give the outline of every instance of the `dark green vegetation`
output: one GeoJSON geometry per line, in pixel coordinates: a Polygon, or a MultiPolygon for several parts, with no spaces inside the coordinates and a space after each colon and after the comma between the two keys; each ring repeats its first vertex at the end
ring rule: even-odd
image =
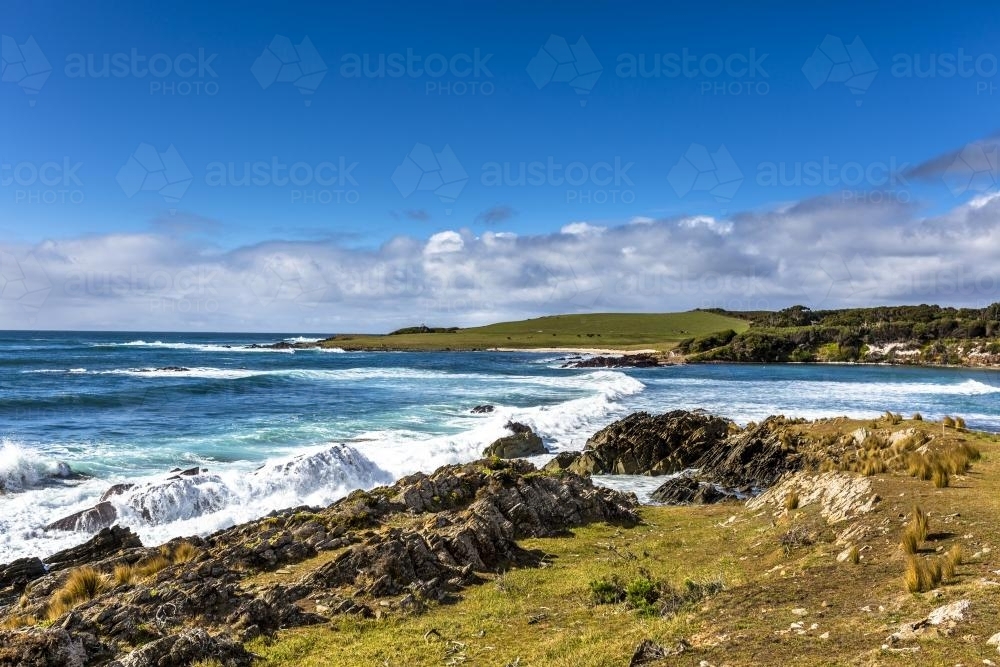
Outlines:
{"type": "Polygon", "coordinates": [[[681,341],[690,337],[700,337],[728,330],[743,331],[750,325],[745,320],[702,310],[678,313],[646,314],[610,313],[550,316],[463,329],[420,327],[401,329],[387,336],[343,334],[323,341],[321,345],[352,350],[482,350],[494,348],[526,349],[563,348],[631,350],[648,349],[664,352],[672,349],[681,341]]]}
{"type": "Polygon", "coordinates": [[[723,333],[680,341],[677,348],[695,361],[776,362],[855,362],[964,365],[993,365],[1000,361],[1000,303],[981,309],[961,309],[924,305],[813,311],[801,305],[778,311],[733,312],[713,310],[717,314],[740,318],[749,323],[751,327],[725,341],[723,333]]]}

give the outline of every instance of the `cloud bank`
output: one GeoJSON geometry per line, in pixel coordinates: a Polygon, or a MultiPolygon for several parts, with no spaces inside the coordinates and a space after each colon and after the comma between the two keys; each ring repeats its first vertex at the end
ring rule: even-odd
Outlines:
{"type": "Polygon", "coordinates": [[[425,238],[398,236],[373,249],[348,248],[334,238],[317,241],[269,241],[221,252],[202,237],[158,224],[148,233],[53,239],[31,246],[0,245],[0,328],[313,332],[382,331],[416,323],[468,326],[500,320],[568,312],[684,310],[689,308],[774,309],[800,303],[816,308],[920,302],[980,306],[1000,299],[1000,196],[987,192],[938,216],[924,217],[913,204],[817,198],[770,210],[738,213],[724,220],[703,216],[658,219],[639,217],[617,225],[572,221],[553,234],[519,235],[506,231],[476,234],[462,227],[425,238]]]}

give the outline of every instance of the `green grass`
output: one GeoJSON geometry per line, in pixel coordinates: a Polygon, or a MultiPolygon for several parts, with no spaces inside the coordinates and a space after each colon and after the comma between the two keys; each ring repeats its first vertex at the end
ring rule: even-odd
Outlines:
{"type": "Polygon", "coordinates": [[[323,342],[328,346],[349,349],[438,350],[471,350],[495,348],[529,349],[536,348],[596,348],[622,350],[654,349],[661,352],[672,349],[682,340],[729,329],[741,332],[749,328],[746,321],[707,312],[690,311],[679,313],[645,314],[611,313],[551,316],[463,329],[446,333],[425,333],[388,336],[366,335],[340,335],[323,342]]]}

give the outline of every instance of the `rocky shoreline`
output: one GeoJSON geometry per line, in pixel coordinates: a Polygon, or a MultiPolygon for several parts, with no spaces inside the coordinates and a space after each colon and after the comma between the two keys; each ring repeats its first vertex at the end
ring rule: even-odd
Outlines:
{"type": "MultiPolygon", "coordinates": [[[[0,566],[0,666],[109,665],[115,667],[174,666],[212,657],[230,665],[250,665],[253,660],[243,643],[282,629],[325,623],[340,615],[374,617],[397,613],[418,613],[430,604],[455,599],[465,588],[512,567],[538,567],[545,555],[518,546],[521,539],[557,536],[594,522],[634,527],[640,520],[636,496],[593,484],[591,474],[665,476],[653,498],[667,504],[695,504],[742,500],[759,495],[800,471],[819,469],[821,460],[850,470],[852,453],[875,436],[869,432],[840,433],[837,437],[810,435],[812,426],[836,427],[838,420],[812,422],[776,417],[745,426],[699,411],[677,410],[663,414],[634,413],[594,433],[582,452],[562,452],[541,469],[517,457],[545,452],[539,438],[525,424],[508,423],[510,434],[488,446],[483,460],[405,477],[390,485],[355,492],[325,508],[295,507],[203,537],[178,538],[158,547],[147,547],[126,527],[107,525],[86,543],[45,558],[25,558],[0,566]]],[[[176,472],[176,483],[203,473],[194,469],[176,472]]]]}

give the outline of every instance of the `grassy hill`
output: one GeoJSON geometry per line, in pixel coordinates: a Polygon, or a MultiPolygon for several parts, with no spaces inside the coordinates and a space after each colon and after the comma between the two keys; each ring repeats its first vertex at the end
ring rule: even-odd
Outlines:
{"type": "Polygon", "coordinates": [[[355,350],[389,349],[396,350],[477,350],[493,348],[527,349],[556,347],[563,348],[601,348],[623,350],[654,349],[661,352],[672,349],[683,340],[728,330],[743,332],[750,324],[743,319],[706,311],[690,311],[679,313],[645,314],[613,313],[550,316],[520,321],[500,323],[479,327],[424,333],[403,333],[391,335],[339,335],[322,342],[324,346],[355,350]]]}

